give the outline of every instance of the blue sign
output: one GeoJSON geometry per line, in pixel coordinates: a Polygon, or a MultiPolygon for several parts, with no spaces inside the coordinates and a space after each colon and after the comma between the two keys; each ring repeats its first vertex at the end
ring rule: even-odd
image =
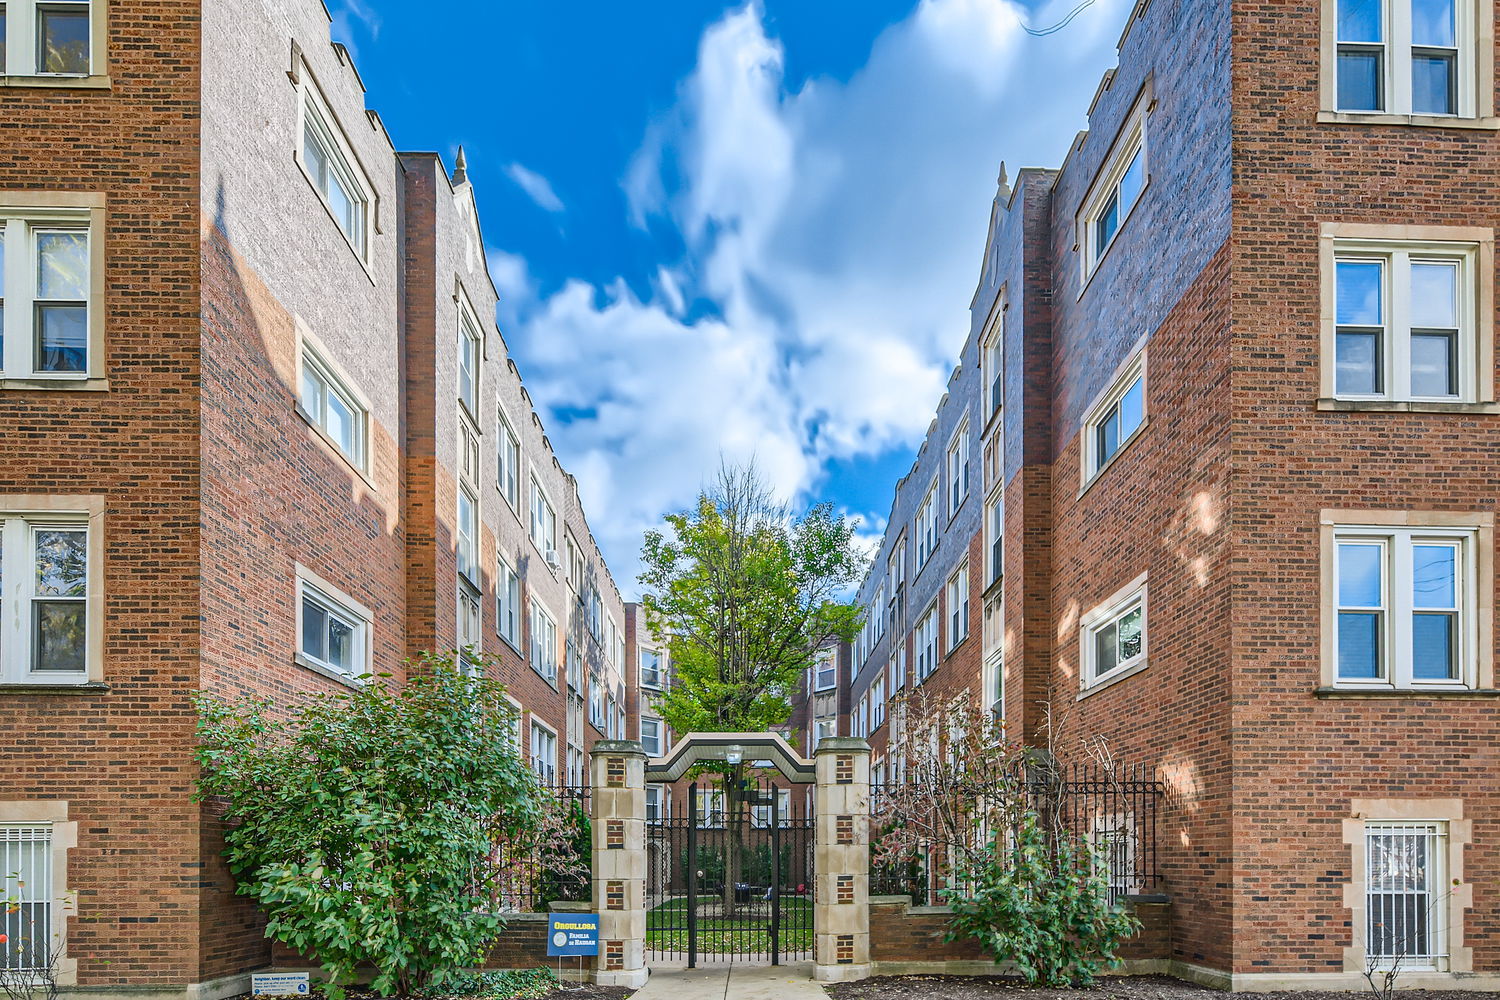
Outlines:
{"type": "Polygon", "coordinates": [[[589,913],[550,913],[548,927],[548,956],[597,956],[599,949],[599,914],[589,913]]]}

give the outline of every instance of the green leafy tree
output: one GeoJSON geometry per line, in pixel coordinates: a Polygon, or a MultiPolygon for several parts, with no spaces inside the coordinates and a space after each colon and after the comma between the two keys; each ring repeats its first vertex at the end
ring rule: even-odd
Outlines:
{"type": "MultiPolygon", "coordinates": [[[[675,732],[763,732],[786,722],[791,713],[791,694],[820,651],[837,640],[853,640],[861,621],[856,605],[843,598],[864,572],[865,560],[853,543],[854,525],[823,502],[798,515],[774,497],[753,466],[722,467],[713,486],[702,492],[691,510],[665,517],[667,531],[648,531],[643,548],[643,604],[651,630],[666,637],[672,664],[671,688],[655,701],[661,717],[675,732]]],[[[743,841],[745,764],[718,766],[732,848],[723,896],[726,910],[732,909],[743,841]]]]}
{"type": "Polygon", "coordinates": [[[320,961],[332,980],[329,993],[337,999],[360,963],[374,963],[374,990],[389,996],[432,987],[479,961],[502,927],[493,902],[497,895],[496,837],[519,836],[544,824],[548,802],[513,745],[513,712],[500,684],[457,670],[452,656],[423,655],[399,688],[374,677],[358,690],[317,696],[289,710],[256,699],[230,704],[206,695],[199,700],[199,795],[222,799],[226,809],[225,857],[239,884],[238,891],[255,899],[268,915],[267,935],[320,961]]]}

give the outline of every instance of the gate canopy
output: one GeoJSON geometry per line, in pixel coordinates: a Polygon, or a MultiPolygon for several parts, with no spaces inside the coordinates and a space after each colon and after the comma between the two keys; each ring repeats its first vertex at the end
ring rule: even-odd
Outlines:
{"type": "Polygon", "coordinates": [[[791,783],[814,783],[815,767],[812,761],[799,755],[779,734],[768,732],[746,733],[690,733],[679,740],[668,755],[647,761],[644,780],[651,783],[668,783],[678,780],[695,764],[704,761],[742,762],[754,766],[773,767],[791,783]]]}

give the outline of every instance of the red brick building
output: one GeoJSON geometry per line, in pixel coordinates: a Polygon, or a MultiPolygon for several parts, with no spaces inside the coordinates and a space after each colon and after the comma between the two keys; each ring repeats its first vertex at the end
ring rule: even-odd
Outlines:
{"type": "Polygon", "coordinates": [[[261,923],[220,864],[215,813],[193,802],[194,693],[295,698],[359,685],[362,673],[391,673],[399,684],[408,655],[470,646],[491,654],[521,713],[517,741],[549,782],[584,782],[583,759],[595,739],[625,735],[625,607],[588,529],[575,482],[557,460],[499,330],[472,186],[430,154],[398,154],[365,96],[347,49],[329,42],[329,13],[317,0],[282,0],[251,12],[232,4],[91,2],[11,5],[6,27],[10,60],[0,82],[0,233],[5,304],[0,407],[0,894],[21,904],[0,919],[0,963],[28,965],[37,942],[59,955],[59,982],[95,993],[214,998],[246,991],[246,972],[270,961],[261,923]]]}
{"type": "MultiPolygon", "coordinates": [[[[1494,508],[1500,491],[1493,245],[1500,204],[1489,183],[1500,159],[1495,110],[1495,5],[1328,0],[1300,5],[1151,1],[1135,5],[1082,132],[1061,167],[1001,178],[969,335],[925,446],[894,498],[890,527],[860,599],[874,610],[855,657],[854,708],[931,685],[940,702],[965,694],[1002,714],[1012,731],[1042,743],[1049,712],[1073,733],[1104,736],[1121,759],[1156,764],[1166,790],[1155,822],[1161,891],[1171,899],[1170,967],[1177,975],[1243,990],[1297,986],[1358,988],[1365,968],[1401,962],[1401,985],[1500,990],[1500,797],[1496,793],[1494,508]]],[[[1099,816],[1106,829],[1144,839],[1137,816],[1099,816]]],[[[868,709],[877,756],[891,727],[868,709]]]]}

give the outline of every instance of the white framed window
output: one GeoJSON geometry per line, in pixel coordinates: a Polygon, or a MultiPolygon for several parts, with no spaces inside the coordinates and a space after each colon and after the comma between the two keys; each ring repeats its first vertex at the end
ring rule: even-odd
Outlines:
{"type": "Polygon", "coordinates": [[[813,743],[814,749],[822,739],[836,736],[836,718],[830,717],[823,717],[814,720],[814,738],[813,743]]]}
{"type": "Polygon", "coordinates": [[[1086,285],[1145,191],[1151,177],[1147,164],[1147,131],[1152,100],[1149,88],[1138,99],[1105,160],[1104,165],[1083,202],[1078,217],[1078,238],[1082,255],[1082,285],[1086,285]]]}
{"type": "Polygon", "coordinates": [[[1146,423],[1146,354],[1141,350],[1123,367],[1111,385],[1089,410],[1083,421],[1081,439],[1083,481],[1086,485],[1099,475],[1127,445],[1131,443],[1146,423]]]}
{"type": "Polygon", "coordinates": [[[653,757],[660,757],[664,751],[664,746],[662,738],[662,724],[660,720],[643,716],[640,721],[640,736],[641,742],[647,753],[653,757]]]}
{"type": "Polygon", "coordinates": [[[1332,545],[1334,684],[1339,687],[1414,688],[1472,687],[1478,683],[1479,663],[1478,618],[1479,528],[1335,525],[1332,545]]]}
{"type": "Polygon", "coordinates": [[[1324,96],[1325,106],[1332,97],[1331,110],[1347,113],[1448,117],[1476,117],[1479,112],[1479,45],[1476,18],[1494,15],[1488,4],[1477,4],[1472,0],[1324,0],[1333,20],[1332,93],[1324,96]]]}
{"type": "MultiPolygon", "coordinates": [[[[791,790],[784,788],[768,789],[776,795],[776,824],[781,827],[787,827],[790,823],[791,790]]],[[[772,827],[772,805],[756,805],[751,808],[751,825],[755,828],[766,829],[772,827]]]]}
{"type": "Polygon", "coordinates": [[[533,713],[530,722],[530,752],[533,771],[538,775],[544,785],[556,785],[558,744],[556,731],[538,721],[533,713]]]}
{"type": "Polygon", "coordinates": [[[695,788],[697,811],[697,828],[720,828],[726,826],[726,813],[723,790],[715,788],[695,788]]]}
{"type": "Polygon", "coordinates": [[[907,652],[905,642],[901,641],[897,645],[889,663],[891,682],[890,688],[893,695],[897,691],[904,689],[906,682],[906,666],[907,652]]]}
{"type": "Polygon", "coordinates": [[[345,682],[355,681],[370,673],[372,618],[371,612],[305,568],[298,566],[297,630],[298,638],[297,662],[316,671],[345,682]]]}
{"type": "Polygon", "coordinates": [[[969,457],[969,421],[965,416],[951,439],[947,453],[947,471],[949,486],[949,508],[948,515],[950,519],[955,516],[969,493],[970,466],[969,457]]]}
{"type": "Polygon", "coordinates": [[[969,636],[970,599],[968,566],[965,562],[948,581],[946,598],[948,618],[948,643],[947,648],[950,652],[969,636]]]}
{"type": "Polygon", "coordinates": [[[523,705],[508,693],[504,693],[503,697],[508,704],[512,713],[508,725],[511,732],[515,751],[518,760],[524,761],[526,748],[522,733],[522,724],[524,713],[523,705]]]}
{"type": "Polygon", "coordinates": [[[1004,372],[1003,350],[1004,346],[1004,306],[1001,300],[997,299],[991,321],[986,329],[981,342],[981,366],[984,415],[983,424],[987,424],[1003,407],[1004,388],[1003,384],[1004,372]]]}
{"type": "Polygon", "coordinates": [[[837,663],[834,651],[824,650],[819,653],[815,666],[815,690],[822,691],[834,688],[837,683],[837,663]]]}
{"type": "Polygon", "coordinates": [[[1449,880],[1446,875],[1448,822],[1381,820],[1364,823],[1365,873],[1365,932],[1366,954],[1380,970],[1396,964],[1407,970],[1436,970],[1445,968],[1448,955],[1449,880]]]}
{"type": "Polygon", "coordinates": [[[0,192],[0,375],[8,379],[46,380],[60,384],[102,376],[103,312],[103,267],[93,216],[103,211],[86,207],[4,206],[7,196],[0,192]]]}
{"type": "Polygon", "coordinates": [[[643,647],[640,650],[640,683],[642,687],[657,690],[661,689],[664,685],[665,678],[664,665],[664,657],[661,650],[643,647]]]}
{"type": "Polygon", "coordinates": [[[53,823],[0,823],[0,900],[4,905],[0,912],[0,969],[19,971],[48,969],[57,952],[56,939],[59,935],[54,912],[56,904],[52,896],[53,823]]]}
{"type": "Polygon", "coordinates": [[[1147,595],[1146,578],[1143,574],[1082,618],[1081,637],[1082,683],[1086,689],[1144,669],[1147,663],[1147,595]]]}
{"type": "Polygon", "coordinates": [[[1478,246],[1471,243],[1400,243],[1376,240],[1336,240],[1333,249],[1333,397],[1352,400],[1475,401],[1481,397],[1481,376],[1493,381],[1493,372],[1483,370],[1478,317],[1478,246]]]}
{"type": "Polygon", "coordinates": [[[885,678],[882,674],[873,681],[870,695],[872,707],[872,729],[877,729],[884,725],[886,718],[886,689],[885,678]]]}
{"type": "Polygon", "coordinates": [[[520,506],[519,485],[521,453],[519,440],[511,424],[502,410],[497,412],[497,470],[497,483],[499,490],[506,501],[518,515],[520,506]]]}
{"type": "Polygon", "coordinates": [[[556,548],[556,518],[554,508],[535,475],[531,476],[531,501],[530,534],[533,543],[550,564],[557,561],[556,548]]]}
{"type": "Polygon", "coordinates": [[[461,667],[468,672],[474,672],[477,668],[479,655],[482,651],[482,599],[478,590],[461,580],[457,588],[458,646],[461,667]]]}
{"type": "Polygon", "coordinates": [[[1004,680],[1003,653],[998,649],[994,654],[987,656],[983,669],[983,704],[992,724],[1003,723],[1005,713],[1004,700],[1004,680]]]}
{"type": "Polygon", "coordinates": [[[520,642],[521,602],[520,582],[517,573],[504,558],[497,558],[497,630],[500,636],[514,647],[519,648],[520,642]]]}
{"type": "Polygon", "coordinates": [[[358,471],[368,472],[370,410],[362,395],[353,386],[352,380],[314,343],[309,333],[300,331],[298,412],[358,471]]]}
{"type": "Polygon", "coordinates": [[[658,784],[647,784],[645,788],[646,820],[649,824],[662,822],[670,818],[670,789],[658,784]]]}
{"type": "Polygon", "coordinates": [[[458,337],[458,394],[460,402],[467,408],[468,414],[477,419],[481,366],[480,362],[482,337],[477,323],[466,304],[461,304],[459,312],[458,337]]]}
{"type": "Polygon", "coordinates": [[[362,262],[368,260],[371,207],[374,201],[373,189],[358,163],[358,159],[339,128],[335,117],[312,81],[305,63],[299,74],[299,84],[302,92],[300,134],[297,161],[335,223],[362,262]]]}
{"type": "Polygon", "coordinates": [[[80,684],[99,677],[101,547],[98,528],[91,526],[87,511],[39,510],[32,512],[0,511],[0,683],[53,684],[80,684]]]}
{"type": "Polygon", "coordinates": [[[481,583],[479,564],[480,541],[479,536],[479,505],[477,499],[467,487],[461,486],[458,491],[457,512],[457,568],[460,575],[476,586],[481,583]]]}
{"type": "Polygon", "coordinates": [[[1004,509],[1003,494],[997,492],[986,504],[984,523],[986,546],[986,569],[985,580],[987,588],[1000,580],[1003,574],[1004,532],[1004,509]]]}
{"type": "Polygon", "coordinates": [[[904,536],[893,545],[892,550],[887,562],[888,584],[893,597],[905,580],[906,540],[904,536]]]}
{"type": "Polygon", "coordinates": [[[919,620],[914,632],[915,640],[916,677],[915,681],[919,684],[927,679],[936,669],[938,656],[938,634],[940,626],[937,603],[935,600],[919,620]]]}
{"type": "Polygon", "coordinates": [[[1127,813],[1110,815],[1097,815],[1093,817],[1090,838],[1094,851],[1095,862],[1111,897],[1123,896],[1138,890],[1139,882],[1137,877],[1138,837],[1134,815],[1127,813]]]}
{"type": "Polygon", "coordinates": [[[916,566],[918,573],[923,568],[935,549],[938,541],[937,519],[938,483],[936,476],[917,513],[915,530],[917,537],[916,566]]]}
{"type": "Polygon", "coordinates": [[[96,36],[101,33],[95,19],[94,5],[87,0],[12,0],[0,6],[0,67],[0,76],[34,76],[87,77],[94,72],[96,36]]]}
{"type": "Polygon", "coordinates": [[[868,695],[862,695],[859,700],[852,715],[852,723],[853,735],[859,737],[867,737],[869,733],[868,726],[868,695]]]}
{"type": "Polygon", "coordinates": [[[886,616],[887,604],[883,582],[877,589],[872,603],[870,612],[873,629],[873,635],[876,641],[884,637],[886,626],[886,616]]]}
{"type": "Polygon", "coordinates": [[[555,619],[534,597],[531,602],[531,637],[530,660],[532,669],[555,685],[558,675],[557,648],[557,628],[555,619]]]}

